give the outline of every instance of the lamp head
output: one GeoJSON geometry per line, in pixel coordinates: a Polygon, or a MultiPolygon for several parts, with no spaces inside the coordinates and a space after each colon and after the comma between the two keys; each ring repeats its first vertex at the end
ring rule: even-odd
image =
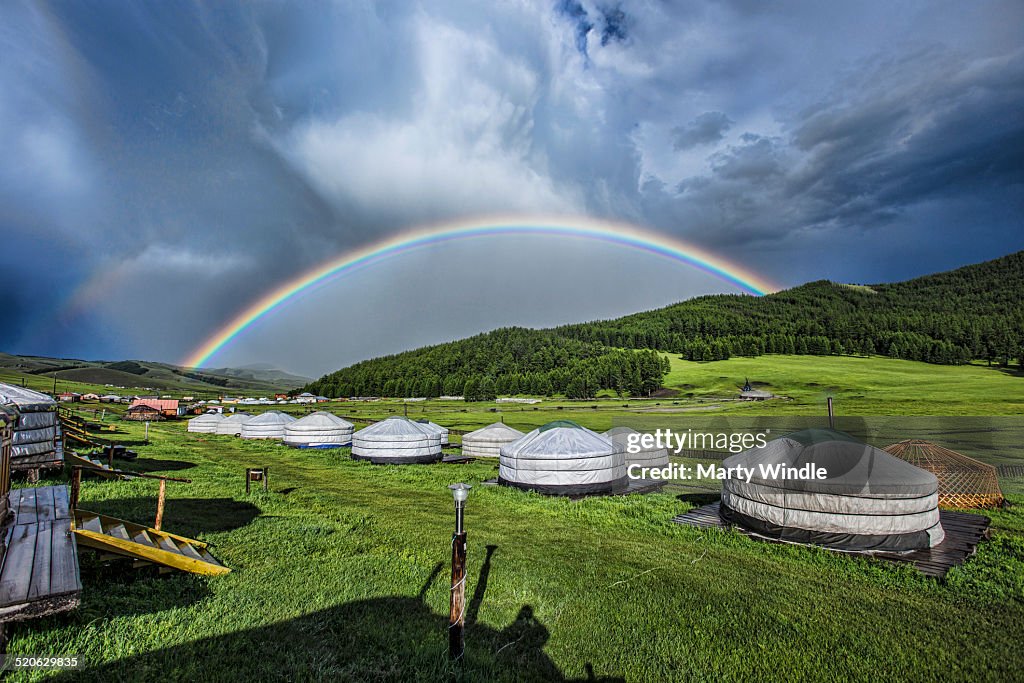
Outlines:
{"type": "Polygon", "coordinates": [[[459,483],[453,484],[448,487],[452,492],[456,505],[460,507],[464,505],[469,493],[471,486],[461,482],[459,483]]]}

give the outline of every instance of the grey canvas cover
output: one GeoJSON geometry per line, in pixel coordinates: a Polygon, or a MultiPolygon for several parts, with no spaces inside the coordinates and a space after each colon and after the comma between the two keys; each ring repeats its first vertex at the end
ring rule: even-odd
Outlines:
{"type": "Polygon", "coordinates": [[[240,436],[244,439],[274,439],[279,440],[283,439],[286,425],[297,420],[292,416],[279,411],[268,411],[244,422],[241,426],[240,436]]]}
{"type": "Polygon", "coordinates": [[[570,421],[555,421],[530,432],[519,439],[500,448],[499,469],[499,483],[544,493],[568,495],[582,493],[607,492],[626,488],[628,484],[623,449],[608,438],[570,421]]]}
{"type": "Polygon", "coordinates": [[[216,433],[222,435],[230,435],[239,436],[241,433],[241,429],[244,423],[254,418],[251,414],[242,412],[236,412],[226,417],[216,424],[216,433]]]}
{"type": "Polygon", "coordinates": [[[813,429],[789,435],[725,459],[721,465],[729,471],[741,467],[753,470],[749,482],[742,477],[732,476],[723,482],[721,513],[723,517],[763,535],[782,540],[823,545],[846,550],[909,550],[935,546],[944,539],[938,512],[937,480],[934,475],[838,431],[813,429]],[[800,468],[808,464],[825,469],[828,475],[822,479],[779,478],[772,476],[771,467],[800,468]]]}
{"type": "Polygon", "coordinates": [[[326,411],[318,411],[290,423],[285,428],[284,443],[291,446],[310,447],[344,446],[351,443],[354,425],[346,420],[326,411]]]}
{"type": "Polygon", "coordinates": [[[501,422],[497,422],[464,435],[462,441],[462,455],[473,457],[489,457],[500,458],[500,447],[515,441],[524,436],[522,432],[501,422]]]}
{"type": "Polygon", "coordinates": [[[446,446],[450,445],[449,438],[449,430],[446,428],[428,420],[418,420],[417,422],[434,430],[441,436],[441,445],[446,446]]]}
{"type": "Polygon", "coordinates": [[[426,425],[398,416],[380,421],[354,433],[352,441],[352,458],[357,459],[365,459],[377,464],[406,464],[435,462],[442,459],[441,440],[440,434],[426,425]]]}
{"type": "Polygon", "coordinates": [[[630,436],[641,434],[637,430],[623,426],[619,426],[605,432],[604,435],[623,448],[625,454],[627,469],[631,465],[637,465],[641,467],[663,467],[669,464],[669,454],[667,449],[652,448],[639,450],[635,453],[629,452],[628,447],[630,436]]]}
{"type": "Polygon", "coordinates": [[[14,425],[12,441],[12,458],[16,460],[30,456],[43,456],[52,454],[54,460],[58,460],[57,447],[57,401],[46,395],[27,388],[0,383],[0,404],[17,415],[14,425]]]}
{"type": "Polygon", "coordinates": [[[217,424],[226,419],[221,413],[206,413],[189,420],[187,427],[187,432],[204,433],[216,433],[217,424]]]}

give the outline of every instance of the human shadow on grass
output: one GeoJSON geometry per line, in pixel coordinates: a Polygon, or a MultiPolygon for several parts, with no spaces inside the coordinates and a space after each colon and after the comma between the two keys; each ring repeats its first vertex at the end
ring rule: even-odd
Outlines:
{"type": "Polygon", "coordinates": [[[475,616],[484,598],[493,550],[490,546],[470,604],[465,627],[466,650],[461,660],[453,662],[448,659],[448,615],[433,612],[424,600],[428,590],[443,568],[439,562],[416,597],[392,596],[355,601],[269,625],[208,638],[145,653],[64,675],[64,680],[106,681],[115,680],[175,680],[222,679],[227,671],[233,680],[442,680],[446,679],[540,681],[621,681],[621,677],[596,677],[590,662],[579,663],[584,678],[569,678],[543,651],[551,633],[536,617],[530,604],[522,606],[513,622],[501,629],[478,623],[475,616]]]}
{"type": "MultiPolygon", "coordinates": [[[[166,500],[162,528],[168,532],[193,538],[203,533],[230,531],[246,526],[260,514],[260,509],[251,503],[227,498],[173,498],[173,489],[169,487],[166,500]]],[[[157,497],[145,497],[88,501],[81,501],[80,508],[90,511],[149,526],[154,523],[157,506],[157,497]]]]}

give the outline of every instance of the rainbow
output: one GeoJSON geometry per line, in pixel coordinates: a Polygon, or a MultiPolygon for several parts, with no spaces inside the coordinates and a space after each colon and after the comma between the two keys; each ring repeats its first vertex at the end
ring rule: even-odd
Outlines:
{"type": "Polygon", "coordinates": [[[445,242],[508,235],[535,235],[578,238],[601,241],[650,253],[692,266],[721,279],[747,293],[759,296],[779,288],[752,272],[679,240],[645,230],[629,224],[602,221],[589,218],[574,218],[515,217],[470,220],[418,228],[345,253],[298,276],[270,291],[238,314],[200,345],[181,364],[185,366],[199,368],[253,324],[303,292],[332,279],[408,252],[445,242]]]}

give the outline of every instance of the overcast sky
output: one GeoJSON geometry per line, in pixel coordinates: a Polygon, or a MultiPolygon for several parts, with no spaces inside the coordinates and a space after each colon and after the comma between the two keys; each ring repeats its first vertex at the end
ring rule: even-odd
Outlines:
{"type": "MultiPolygon", "coordinates": [[[[894,281],[1024,249],[1024,43],[1022,2],[593,2],[587,1],[210,3],[162,2],[5,2],[0,3],[0,351],[94,358],[179,361],[248,302],[306,269],[370,241],[427,223],[493,213],[548,213],[622,220],[690,241],[788,286],[815,279],[861,282],[894,281]]],[[[313,376],[365,358],[513,324],[547,325],[629,313],[705,293],[735,291],[722,281],[650,255],[568,239],[507,237],[436,246],[342,278],[262,320],[211,363],[218,366],[263,362],[313,376]]]]}

